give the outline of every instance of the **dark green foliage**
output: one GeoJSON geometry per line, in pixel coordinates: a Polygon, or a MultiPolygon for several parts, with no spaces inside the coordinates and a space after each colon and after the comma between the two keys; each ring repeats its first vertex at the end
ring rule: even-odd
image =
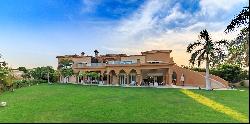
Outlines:
{"type": "Polygon", "coordinates": [[[227,62],[232,64],[234,63],[238,64],[243,67],[245,66],[249,66],[249,29],[247,28],[243,28],[240,33],[236,38],[237,39],[232,40],[228,46],[228,58],[227,62]]]}
{"type": "Polygon", "coordinates": [[[57,71],[55,70],[50,66],[45,66],[47,67],[38,67],[31,70],[31,76],[36,80],[48,80],[48,73],[49,75],[49,79],[51,82],[55,82],[58,81],[58,77],[59,75],[57,71]]]}
{"type": "MultiPolygon", "coordinates": [[[[221,64],[214,68],[212,68],[209,70],[211,75],[212,74],[218,76],[230,82],[231,83],[236,83],[240,81],[249,79],[249,72],[247,70],[243,70],[239,65],[234,64],[230,64],[224,63],[226,64],[221,64]]],[[[202,72],[206,72],[206,69],[205,68],[193,67],[189,67],[185,66],[185,68],[195,71],[202,72]]]]}
{"type": "Polygon", "coordinates": [[[66,59],[62,59],[59,63],[58,70],[59,68],[60,74],[64,77],[68,77],[73,75],[74,73],[72,67],[73,61],[71,60],[66,59]]]}
{"type": "Polygon", "coordinates": [[[47,81],[45,80],[15,80],[13,83],[13,88],[15,89],[19,88],[24,87],[35,85],[43,83],[47,83],[47,81]]]}
{"type": "Polygon", "coordinates": [[[74,73],[72,68],[64,68],[60,69],[60,72],[63,77],[69,77],[73,75],[74,73]]]}
{"type": "Polygon", "coordinates": [[[74,62],[71,60],[65,59],[63,59],[59,62],[58,69],[67,68],[71,68],[71,67],[74,62]]]}
{"type": "Polygon", "coordinates": [[[23,72],[24,73],[20,76],[23,77],[25,79],[27,79],[31,78],[31,74],[30,70],[29,70],[24,67],[19,67],[18,70],[23,72]]]}
{"type": "Polygon", "coordinates": [[[203,68],[194,67],[190,69],[196,71],[201,72],[206,72],[206,69],[204,68],[203,68]]]}
{"type": "Polygon", "coordinates": [[[233,64],[234,63],[240,64],[242,66],[249,66],[249,16],[250,14],[249,9],[249,5],[248,7],[244,7],[244,8],[231,22],[227,27],[225,31],[227,33],[233,31],[238,28],[244,26],[241,30],[241,32],[237,37],[235,40],[233,40],[229,46],[229,49],[228,62],[233,64]]]}
{"type": "Polygon", "coordinates": [[[242,78],[241,74],[243,70],[239,67],[241,66],[229,64],[223,64],[219,66],[217,66],[219,67],[215,69],[217,70],[214,70],[215,75],[217,75],[226,80],[232,83],[236,83],[242,80],[242,78]]]}
{"type": "Polygon", "coordinates": [[[249,14],[250,16],[249,11],[249,7],[244,7],[244,8],[231,22],[227,27],[225,31],[227,33],[233,31],[234,31],[234,29],[239,27],[243,25],[244,25],[248,26],[249,22],[249,14]]]}
{"type": "Polygon", "coordinates": [[[245,70],[243,70],[242,72],[241,70],[240,77],[244,80],[249,80],[249,71],[245,70]]]}

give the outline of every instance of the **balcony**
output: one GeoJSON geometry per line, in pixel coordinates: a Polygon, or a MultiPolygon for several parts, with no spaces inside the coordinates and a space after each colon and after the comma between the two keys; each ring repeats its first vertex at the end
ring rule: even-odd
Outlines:
{"type": "Polygon", "coordinates": [[[105,63],[79,63],[75,65],[76,68],[80,68],[93,67],[99,67],[104,66],[107,64],[105,63]]]}
{"type": "Polygon", "coordinates": [[[108,61],[108,64],[112,65],[113,64],[119,65],[130,64],[137,64],[137,62],[129,61],[108,61]]]}
{"type": "Polygon", "coordinates": [[[106,63],[87,63],[89,64],[85,63],[79,63],[74,66],[78,68],[95,67],[102,67],[108,65],[126,65],[137,64],[137,62],[129,61],[109,61],[106,63]]]}
{"type": "Polygon", "coordinates": [[[86,66],[95,67],[106,66],[106,63],[92,63],[86,66]]]}

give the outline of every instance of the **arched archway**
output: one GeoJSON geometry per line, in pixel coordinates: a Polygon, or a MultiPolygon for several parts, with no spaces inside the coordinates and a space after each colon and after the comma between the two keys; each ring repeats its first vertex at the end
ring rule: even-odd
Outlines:
{"type": "Polygon", "coordinates": [[[137,85],[136,81],[137,71],[134,69],[132,69],[129,74],[129,78],[128,82],[129,80],[128,84],[135,85],[137,85]]]}
{"type": "Polygon", "coordinates": [[[172,75],[172,82],[175,86],[177,82],[177,73],[174,71],[172,75]]]}
{"type": "Polygon", "coordinates": [[[111,70],[109,73],[107,78],[108,80],[107,79],[108,84],[114,84],[115,82],[116,74],[114,70],[111,70]]]}
{"type": "Polygon", "coordinates": [[[126,81],[127,79],[127,74],[126,73],[123,69],[119,71],[119,85],[124,85],[128,82],[126,81]]]}

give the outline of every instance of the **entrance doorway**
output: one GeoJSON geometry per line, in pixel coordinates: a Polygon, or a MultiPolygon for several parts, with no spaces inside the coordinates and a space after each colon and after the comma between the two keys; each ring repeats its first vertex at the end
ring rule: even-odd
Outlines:
{"type": "Polygon", "coordinates": [[[146,84],[146,85],[150,85],[150,83],[154,84],[157,83],[159,85],[163,85],[163,76],[147,76],[146,80],[145,78],[144,81],[146,84]]]}

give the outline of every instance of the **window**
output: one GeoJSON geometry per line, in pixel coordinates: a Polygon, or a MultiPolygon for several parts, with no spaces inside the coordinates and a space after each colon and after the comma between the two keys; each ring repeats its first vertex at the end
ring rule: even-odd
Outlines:
{"type": "Polygon", "coordinates": [[[158,63],[162,63],[162,61],[146,61],[149,63],[153,64],[158,63]]]}
{"type": "Polygon", "coordinates": [[[77,66],[78,67],[80,68],[86,66],[88,64],[85,62],[81,63],[78,63],[77,66]]]}

